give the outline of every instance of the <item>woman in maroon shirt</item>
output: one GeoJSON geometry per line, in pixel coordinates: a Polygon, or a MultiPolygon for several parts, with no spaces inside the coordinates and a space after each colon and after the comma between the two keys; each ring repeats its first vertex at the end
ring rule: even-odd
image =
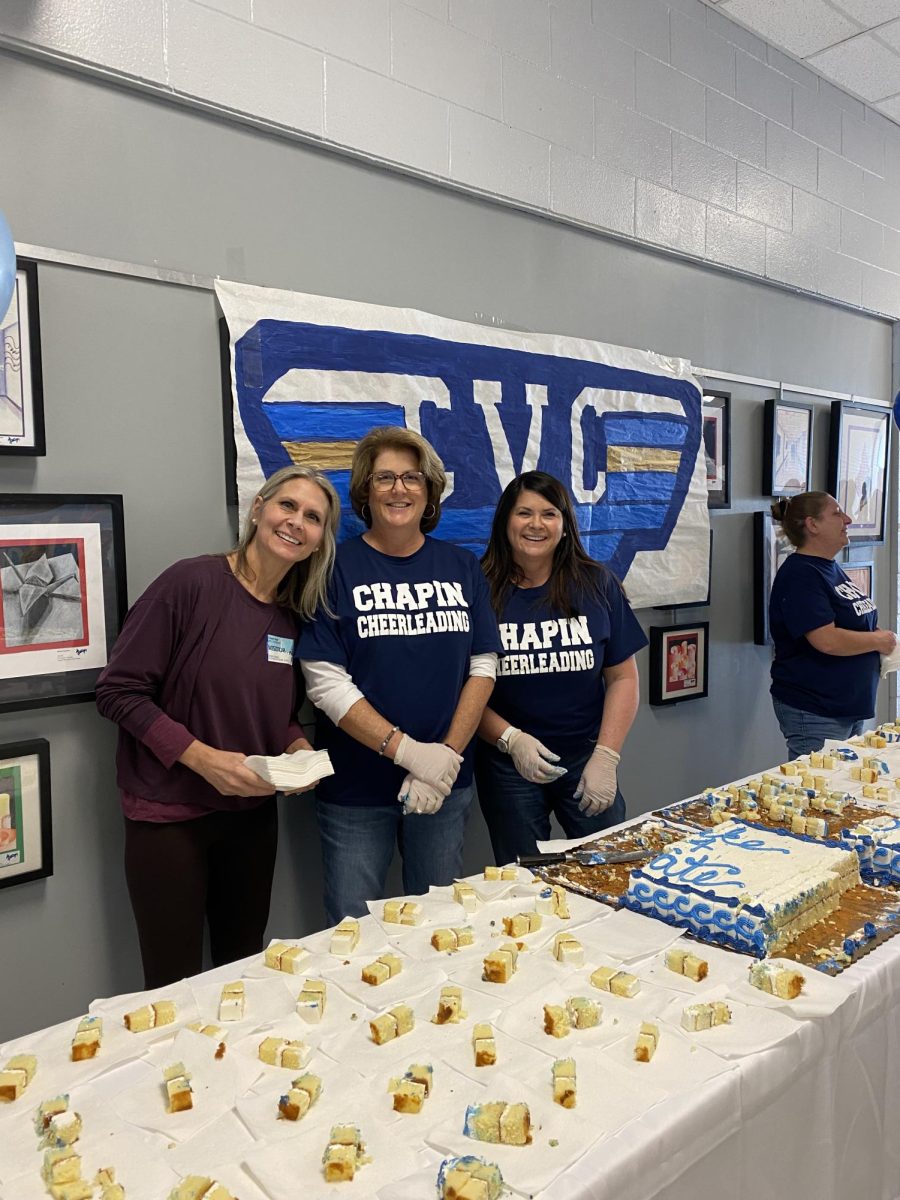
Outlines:
{"type": "Polygon", "coordinates": [[[267,923],[277,840],[277,813],[273,787],[243,764],[247,755],[276,755],[310,747],[298,722],[293,654],[299,619],[310,619],[324,598],[333,563],[340,504],[330,480],[310,467],[286,467],[267,480],[256,497],[239,544],[233,552],[176,562],[151,585],[130,611],[96,690],[99,711],[119,725],[117,776],[125,820],[126,879],[138,929],[146,988],[158,987],[201,971],[204,922],[208,923],[214,966],[260,951],[267,923]]]}

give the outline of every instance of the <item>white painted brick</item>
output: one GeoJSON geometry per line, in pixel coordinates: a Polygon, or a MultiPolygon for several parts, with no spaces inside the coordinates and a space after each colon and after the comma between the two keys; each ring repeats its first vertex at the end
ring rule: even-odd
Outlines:
{"type": "Polygon", "coordinates": [[[687,18],[674,10],[671,14],[671,62],[672,66],[722,92],[733,96],[735,92],[735,49],[733,45],[705,27],[705,8],[703,24],[687,18]]]}
{"type": "Polygon", "coordinates": [[[403,165],[444,177],[449,173],[449,107],[447,102],[415,90],[405,85],[337,59],[326,61],[325,135],[331,140],[403,165]]]}
{"type": "Polygon", "coordinates": [[[842,213],[841,253],[877,265],[881,265],[884,251],[884,227],[876,222],[845,209],[842,213]]]}
{"type": "Polygon", "coordinates": [[[0,5],[0,32],[35,46],[46,48],[143,79],[155,82],[165,82],[163,31],[164,0],[126,0],[113,6],[105,0],[84,0],[80,3],[46,2],[36,4],[31,0],[4,0],[0,5]]]}
{"type": "Polygon", "coordinates": [[[864,124],[872,129],[879,130],[886,139],[900,139],[900,127],[880,112],[866,105],[864,115],[864,124]]]}
{"type": "Polygon", "coordinates": [[[768,65],[814,93],[818,93],[819,76],[788,55],[782,52],[772,45],[767,45],[767,59],[768,65]]]}
{"type": "Polygon", "coordinates": [[[709,7],[707,14],[707,28],[749,53],[766,62],[767,52],[767,46],[765,41],[758,37],[746,28],[729,19],[725,14],[718,10],[709,7]]]}
{"type": "Polygon", "coordinates": [[[836,86],[819,75],[819,93],[822,98],[849,112],[859,120],[864,120],[865,106],[862,101],[836,86]]]}
{"type": "MultiPolygon", "coordinates": [[[[895,139],[886,141],[885,148],[885,164],[884,175],[886,179],[900,185],[900,141],[895,139]]],[[[900,106],[898,106],[898,120],[900,120],[900,106]]]]}
{"type": "Polygon", "coordinates": [[[862,169],[846,160],[823,149],[819,149],[818,193],[840,205],[859,211],[863,205],[863,173],[862,169]]]}
{"type": "Polygon", "coordinates": [[[665,185],[672,185],[672,135],[669,130],[636,113],[599,99],[595,103],[595,157],[602,162],[608,163],[624,174],[631,174],[665,185]]]}
{"type": "Polygon", "coordinates": [[[588,88],[601,98],[629,107],[634,105],[635,52],[633,47],[609,37],[569,8],[557,7],[551,11],[551,65],[553,71],[575,84],[588,88]]]}
{"type": "Polygon", "coordinates": [[[818,243],[829,249],[838,250],[840,246],[842,209],[819,196],[797,189],[793,189],[793,233],[798,237],[818,243]]]}
{"type": "Polygon", "coordinates": [[[743,52],[738,52],[736,62],[736,98],[753,109],[786,126],[790,126],[792,118],[792,84],[787,78],[754,57],[743,52]]]}
{"type": "Polygon", "coordinates": [[[593,97],[590,93],[517,58],[504,57],[502,75],[503,118],[506,123],[534,134],[548,141],[566,146],[580,154],[590,157],[593,151],[594,129],[593,97]]]}
{"type": "Polygon", "coordinates": [[[597,227],[633,236],[635,216],[635,177],[614,170],[604,163],[575,154],[563,147],[553,146],[551,150],[551,208],[553,212],[597,227]]]}
{"type": "Polygon", "coordinates": [[[886,270],[896,273],[900,273],[900,232],[887,228],[884,231],[884,259],[880,265],[886,270]]]}
{"type": "Polygon", "coordinates": [[[865,172],[863,186],[863,210],[867,216],[887,226],[900,230],[900,195],[897,184],[890,180],[865,172]]]}
{"type": "Polygon", "coordinates": [[[816,254],[816,290],[822,295],[854,305],[859,306],[862,300],[862,274],[864,265],[850,258],[819,247],[816,254]]]}
{"type": "Polygon", "coordinates": [[[817,279],[817,257],[816,248],[810,243],[774,229],[766,229],[766,274],[768,278],[812,291],[816,291],[817,279]]]}
{"type": "Polygon", "coordinates": [[[814,190],[817,184],[818,164],[818,149],[812,142],[773,122],[768,122],[766,133],[766,165],[769,172],[794,185],[809,190],[814,190]]]}
{"type": "Polygon", "coordinates": [[[900,275],[867,265],[862,266],[862,303],[864,307],[894,318],[900,317],[900,275]]]}
{"type": "Polygon", "coordinates": [[[690,138],[675,133],[673,140],[673,185],[675,190],[698,199],[705,200],[722,208],[734,209],[736,205],[736,160],[690,138]]]}
{"type": "Polygon", "coordinates": [[[765,167],[765,119],[748,108],[723,95],[708,90],[707,95],[707,142],[738,159],[765,167]]]}
{"type": "Polygon", "coordinates": [[[425,15],[402,4],[396,4],[392,11],[392,71],[394,78],[420,90],[428,92],[485,115],[499,118],[501,110],[501,75],[499,51],[466,33],[425,15]]]}
{"type": "Polygon", "coordinates": [[[636,236],[654,244],[666,246],[679,251],[702,257],[705,249],[706,205],[665,188],[660,187],[641,179],[637,179],[635,226],[636,236]]]}
{"type": "Polygon", "coordinates": [[[550,67],[550,11],[546,0],[451,0],[450,22],[464,31],[495,45],[502,51],[525,59],[540,67],[550,67]]]}
{"type": "MultiPolygon", "coordinates": [[[[331,0],[306,0],[299,4],[292,0],[253,0],[253,23],[260,28],[269,30],[328,53],[330,57],[341,58],[385,75],[390,74],[391,62],[390,34],[391,24],[389,0],[342,0],[338,5],[331,0]]],[[[260,92],[264,93],[268,80],[260,80],[260,92]]]]}
{"type": "Polygon", "coordinates": [[[591,0],[550,0],[550,10],[564,10],[572,15],[576,19],[590,23],[592,19],[592,5],[591,0]]]}
{"type": "MultiPolygon", "coordinates": [[[[403,0],[402,2],[436,19],[445,21],[449,21],[449,0],[403,0]]],[[[397,4],[402,1],[400,0],[392,0],[392,4],[397,4]]]]}
{"type": "Polygon", "coordinates": [[[702,0],[665,0],[673,15],[680,13],[691,18],[705,27],[706,15],[706,6],[702,0]]]}
{"type": "Polygon", "coordinates": [[[867,170],[879,174],[884,174],[884,147],[885,139],[882,132],[868,124],[858,122],[845,111],[842,115],[842,137],[841,154],[846,158],[867,170]]]}
{"type": "Polygon", "coordinates": [[[450,115],[450,176],[453,180],[474,186],[494,195],[511,197],[541,208],[549,208],[549,144],[541,139],[465,109],[452,105],[450,115]]]}
{"type": "Polygon", "coordinates": [[[198,0],[203,6],[211,8],[243,20],[251,21],[251,0],[198,0]]]}
{"type": "Polygon", "coordinates": [[[710,206],[707,211],[706,242],[706,257],[714,262],[762,276],[765,274],[766,254],[766,234],[765,227],[735,214],[710,206]]]}
{"type": "Polygon", "coordinates": [[[188,95],[196,95],[241,112],[250,113],[318,136],[323,133],[324,83],[324,60],[322,54],[298,43],[205,8],[180,5],[169,9],[167,30],[169,86],[188,95]],[[260,79],[266,79],[265,89],[260,88],[260,79]]]}
{"type": "Polygon", "coordinates": [[[705,137],[705,88],[700,82],[651,57],[639,52],[636,59],[636,109],[651,119],[687,134],[701,139],[705,137]]]}
{"type": "Polygon", "coordinates": [[[796,132],[835,153],[841,153],[841,122],[843,111],[821,96],[804,88],[799,87],[795,89],[793,100],[793,127],[796,132]]]}
{"type": "Polygon", "coordinates": [[[770,226],[788,231],[792,229],[792,188],[786,183],[747,164],[737,163],[737,212],[743,216],[770,226]]]}
{"type": "Polygon", "coordinates": [[[664,61],[669,61],[669,17],[668,8],[657,0],[592,0],[592,13],[594,24],[604,33],[615,37],[664,61]]]}

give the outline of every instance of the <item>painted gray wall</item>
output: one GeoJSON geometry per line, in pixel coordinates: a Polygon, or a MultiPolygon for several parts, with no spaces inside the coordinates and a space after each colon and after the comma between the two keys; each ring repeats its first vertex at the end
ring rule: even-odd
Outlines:
{"type": "MultiPolygon", "coordinates": [[[[0,124],[0,158],[5,164],[0,202],[18,241],[379,303],[423,308],[453,318],[589,337],[681,355],[707,366],[880,397],[891,394],[891,327],[885,322],[622,244],[254,133],[19,58],[0,54],[0,110],[17,116],[0,124]]],[[[40,267],[48,455],[36,460],[0,460],[0,491],[123,493],[131,599],[167,565],[180,557],[228,547],[232,532],[225,497],[215,301],[209,293],[56,266],[40,267]]],[[[0,962],[15,966],[16,987],[0,987],[0,1040],[81,1012],[94,996],[136,989],[141,974],[121,866],[121,824],[114,781],[114,730],[87,704],[2,715],[2,741],[41,736],[51,742],[56,870],[49,880],[0,890],[0,962]]],[[[762,390],[741,386],[733,390],[734,508],[712,514],[716,540],[712,606],[689,614],[712,624],[710,699],[659,711],[642,707],[623,762],[622,781],[631,812],[640,812],[780,759],[784,753],[767,696],[768,651],[752,645],[752,516],[761,506],[762,390]]],[[[286,804],[270,931],[287,937],[322,925],[318,847],[308,799],[286,804]]],[[[489,856],[480,815],[472,822],[467,865],[476,870],[489,856]]],[[[828,404],[823,402],[817,424],[816,481],[824,486],[828,404]]],[[[879,605],[889,613],[887,550],[879,550],[879,605]]],[[[669,612],[643,612],[644,623],[668,623],[669,612]]]]}

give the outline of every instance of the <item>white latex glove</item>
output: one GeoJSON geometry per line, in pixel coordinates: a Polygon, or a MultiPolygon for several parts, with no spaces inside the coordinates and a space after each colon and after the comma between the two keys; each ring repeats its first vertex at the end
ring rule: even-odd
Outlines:
{"type": "Polygon", "coordinates": [[[440,809],[443,803],[444,796],[437,790],[408,774],[404,780],[397,799],[402,803],[404,815],[415,814],[432,815],[440,809]]]}
{"type": "Polygon", "coordinates": [[[517,771],[525,780],[539,784],[546,784],[566,774],[566,769],[552,765],[559,762],[559,756],[553,753],[537,739],[524,731],[516,729],[508,737],[507,741],[509,754],[517,771]]]}
{"type": "Polygon", "coordinates": [[[598,744],[586,764],[574,795],[574,799],[580,799],[579,808],[586,816],[594,816],[607,810],[615,800],[617,788],[617,766],[620,760],[620,755],[608,747],[598,744]]]}
{"type": "Polygon", "coordinates": [[[449,795],[458,774],[463,758],[446,745],[431,742],[427,743],[419,742],[404,734],[401,739],[394,757],[394,762],[420,781],[427,784],[443,797],[449,795]]]}

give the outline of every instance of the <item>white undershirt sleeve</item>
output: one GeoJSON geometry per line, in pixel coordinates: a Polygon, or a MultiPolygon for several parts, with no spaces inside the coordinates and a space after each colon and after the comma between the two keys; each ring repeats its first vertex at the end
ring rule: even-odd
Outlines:
{"type": "Polygon", "coordinates": [[[304,678],[307,696],[313,705],[325,713],[336,726],[355,703],[365,697],[356,686],[348,671],[341,665],[325,661],[301,661],[300,665],[304,678]]]}
{"type": "Polygon", "coordinates": [[[489,652],[470,656],[469,677],[475,676],[496,679],[497,674],[498,656],[496,652],[489,652]]]}

